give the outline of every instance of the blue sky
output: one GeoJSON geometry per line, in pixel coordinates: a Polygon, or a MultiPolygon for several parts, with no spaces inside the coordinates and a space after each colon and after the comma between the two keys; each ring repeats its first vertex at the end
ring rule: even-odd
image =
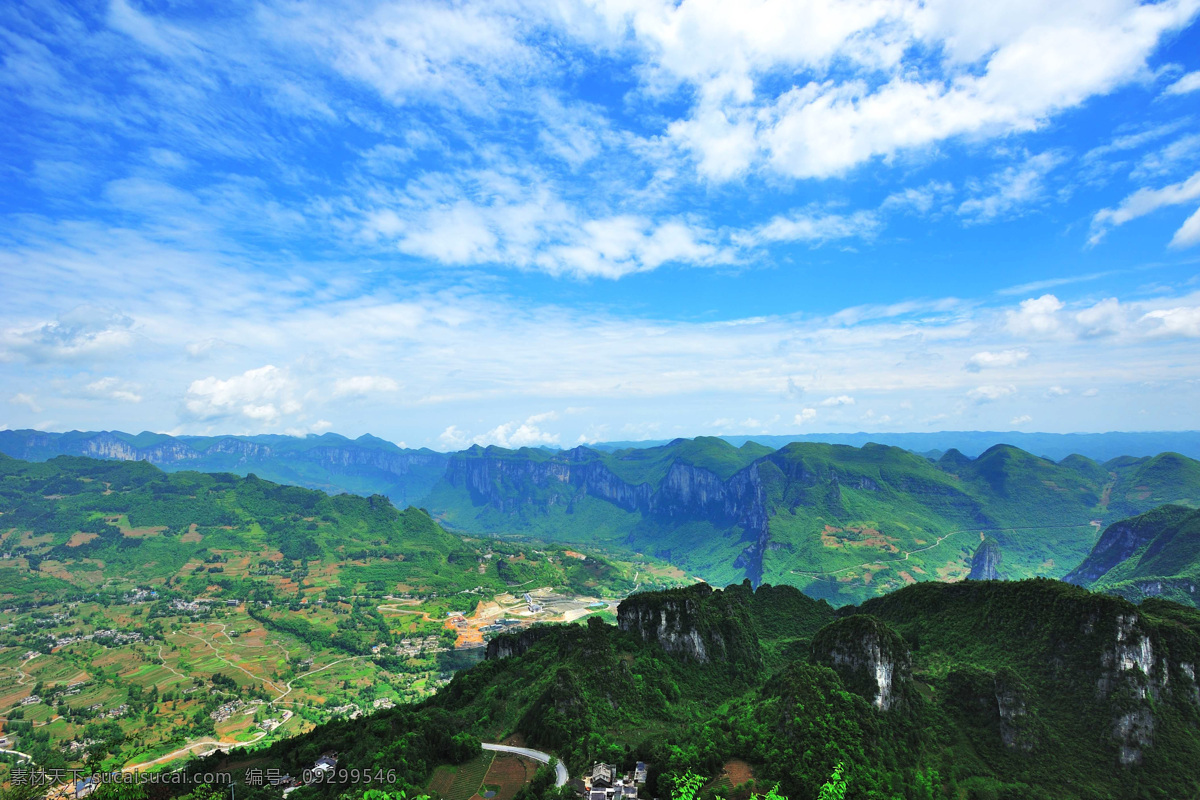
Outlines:
{"type": "Polygon", "coordinates": [[[412,446],[527,445],[716,434],[975,429],[1073,431],[1196,429],[1200,379],[1200,0],[980,4],[964,0],[748,3],[599,1],[418,3],[236,2],[223,4],[118,0],[72,4],[7,2],[0,11],[0,426],[178,432],[368,432],[412,446]]]}

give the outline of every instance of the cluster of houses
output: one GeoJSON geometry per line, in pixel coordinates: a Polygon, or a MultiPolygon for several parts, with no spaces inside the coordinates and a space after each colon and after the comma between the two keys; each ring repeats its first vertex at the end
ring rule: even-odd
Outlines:
{"type": "Polygon", "coordinates": [[[106,629],[102,629],[89,634],[59,636],[51,634],[52,648],[56,649],[83,641],[91,641],[104,646],[116,646],[143,641],[143,635],[139,632],[125,632],[106,629]]]}
{"type": "Polygon", "coordinates": [[[281,719],[270,718],[258,723],[257,727],[265,733],[269,733],[288,721],[294,713],[289,710],[283,710],[281,719]]]}
{"type": "MultiPolygon", "coordinates": [[[[245,772],[245,783],[250,786],[260,786],[266,784],[282,788],[284,797],[304,784],[302,778],[293,778],[288,774],[282,773],[277,769],[262,769],[253,766],[245,772]]],[[[319,780],[325,773],[333,772],[337,764],[337,754],[333,752],[327,752],[319,757],[311,768],[305,772],[315,780],[319,780]]]]}
{"type": "Polygon", "coordinates": [[[357,719],[363,715],[362,710],[355,704],[347,704],[335,707],[328,710],[336,717],[347,717],[350,719],[357,719]]]}
{"type": "Polygon", "coordinates": [[[633,772],[622,775],[613,764],[596,763],[589,773],[585,774],[581,782],[576,782],[576,791],[586,800],[637,800],[640,787],[647,782],[647,765],[643,762],[637,762],[633,772]]]}
{"type": "Polygon", "coordinates": [[[217,722],[221,722],[231,717],[241,709],[245,704],[241,699],[236,699],[223,704],[211,713],[209,716],[217,722]]]}
{"type": "Polygon", "coordinates": [[[403,639],[395,649],[396,656],[413,657],[417,657],[426,652],[440,652],[447,649],[439,646],[439,637],[434,635],[424,637],[411,639],[403,639]]]}

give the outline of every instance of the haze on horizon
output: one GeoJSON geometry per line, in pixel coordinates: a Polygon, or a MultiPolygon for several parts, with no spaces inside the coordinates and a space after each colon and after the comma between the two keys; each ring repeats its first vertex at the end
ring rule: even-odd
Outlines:
{"type": "Polygon", "coordinates": [[[117,0],[84,4],[8,3],[0,13],[0,298],[0,428],[152,430],[175,433],[370,433],[411,447],[520,446],[721,434],[966,430],[1079,431],[1199,429],[1200,329],[1200,0],[1027,3],[988,8],[964,0],[718,3],[712,0],[411,3],[248,2],[225,6],[117,0]]]}

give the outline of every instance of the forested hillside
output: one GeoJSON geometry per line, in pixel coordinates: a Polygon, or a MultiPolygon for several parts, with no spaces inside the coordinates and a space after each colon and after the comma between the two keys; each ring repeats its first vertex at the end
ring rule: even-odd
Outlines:
{"type": "Polygon", "coordinates": [[[567,542],[589,542],[662,557],[707,580],[788,583],[836,603],[853,602],[916,582],[966,577],[979,542],[990,535],[1001,556],[998,577],[1064,576],[1090,551],[1104,523],[1166,503],[1200,504],[1200,463],[1171,452],[1148,458],[1121,458],[1103,465],[1077,455],[1057,463],[1002,444],[973,459],[951,449],[935,461],[896,447],[793,443],[770,453],[749,442],[738,449],[718,438],[698,438],[652,448],[601,453],[582,447],[562,453],[525,449],[476,448],[451,456],[445,477],[428,496],[428,507],[450,527],[466,531],[530,535],[567,542]]]}
{"type": "MultiPolygon", "coordinates": [[[[735,585],[716,592],[705,586],[632,596],[622,604],[617,628],[592,619],[587,625],[538,628],[494,641],[487,661],[458,675],[434,697],[414,708],[380,713],[357,739],[345,725],[318,729],[297,742],[276,745],[272,756],[292,768],[323,748],[346,747],[352,768],[381,762],[402,726],[438,725],[440,742],[454,732],[491,742],[515,735],[564,759],[574,774],[601,759],[627,769],[638,759],[651,764],[650,796],[668,796],[674,777],[691,770],[712,779],[736,758],[750,765],[759,789],[773,785],[793,800],[809,800],[838,763],[846,765],[850,798],[1183,798],[1200,792],[1200,694],[1192,669],[1200,655],[1200,619],[1194,611],[1161,600],[1140,609],[1123,600],[1048,580],[915,585],[837,614],[788,587],[735,585]]],[[[332,797],[342,789],[332,786],[302,790],[332,797]]],[[[420,787],[421,767],[408,780],[420,787]]]]}

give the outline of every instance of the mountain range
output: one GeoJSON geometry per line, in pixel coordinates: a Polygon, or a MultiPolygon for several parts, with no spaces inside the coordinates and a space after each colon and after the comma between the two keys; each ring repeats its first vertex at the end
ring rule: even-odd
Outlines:
{"type": "MultiPolygon", "coordinates": [[[[694,769],[706,786],[701,796],[747,797],[751,785],[736,786],[724,777],[734,770],[761,792],[777,784],[780,796],[814,800],[822,783],[840,763],[850,798],[972,798],[1102,800],[1194,797],[1200,789],[1200,688],[1194,673],[1200,653],[1200,614],[1157,598],[1140,606],[1055,581],[1037,579],[1018,582],[924,583],[837,612],[789,587],[734,585],[716,591],[705,585],[633,595],[620,605],[616,627],[591,618],[586,625],[539,627],[493,639],[484,662],[460,673],[433,698],[355,722],[334,722],[258,754],[214,756],[190,766],[191,770],[241,770],[265,758],[295,772],[320,752],[337,751],[341,768],[370,769],[382,760],[403,766],[403,781],[408,792],[427,792],[433,763],[452,761],[469,770],[480,741],[516,741],[554,753],[575,774],[602,760],[627,771],[637,760],[649,764],[647,795],[669,798],[679,776],[694,769]]],[[[316,786],[312,796],[336,798],[343,785],[316,786]]]]}
{"type": "Polygon", "coordinates": [[[418,503],[449,529],[465,533],[586,545],[631,558],[662,558],[716,585],[743,580],[790,584],[837,604],[853,603],[919,581],[968,577],[976,549],[990,536],[996,578],[1063,577],[1086,557],[1105,526],[1166,504],[1200,506],[1200,462],[1171,451],[1147,457],[1122,456],[1101,463],[1077,454],[1055,462],[1009,445],[995,445],[973,459],[952,448],[934,459],[901,448],[875,444],[851,446],[796,441],[777,450],[752,440],[737,446],[717,437],[675,440],[665,445],[614,450],[475,447],[449,454],[401,449],[373,437],[240,437],[176,438],[150,434],[43,434],[0,431],[0,449],[21,458],[40,459],[68,449],[99,457],[149,460],[167,469],[230,470],[331,491],[360,491],[385,484],[393,501],[418,503]]]}

